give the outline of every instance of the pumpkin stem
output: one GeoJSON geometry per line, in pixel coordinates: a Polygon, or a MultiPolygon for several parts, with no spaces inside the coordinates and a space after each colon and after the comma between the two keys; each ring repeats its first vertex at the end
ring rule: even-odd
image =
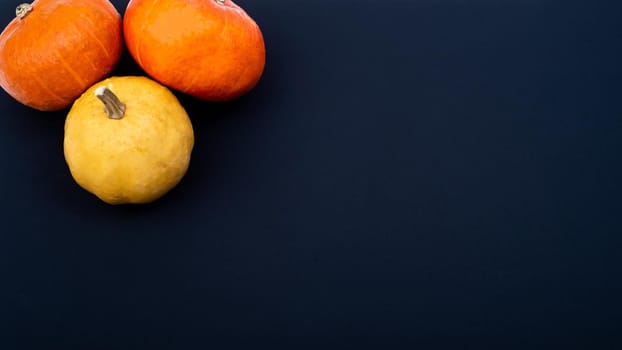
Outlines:
{"type": "Polygon", "coordinates": [[[22,3],[16,7],[16,17],[22,20],[32,11],[33,7],[31,4],[27,3],[22,3]]]}
{"type": "Polygon", "coordinates": [[[103,103],[105,107],[105,111],[107,115],[110,119],[119,119],[123,118],[125,112],[126,106],[118,98],[112,91],[105,86],[101,86],[95,90],[95,96],[100,99],[103,103]]]}

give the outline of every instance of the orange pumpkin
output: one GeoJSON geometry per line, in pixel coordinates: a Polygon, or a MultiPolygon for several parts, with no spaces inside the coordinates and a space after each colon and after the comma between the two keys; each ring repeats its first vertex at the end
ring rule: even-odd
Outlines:
{"type": "Polygon", "coordinates": [[[237,98],[251,90],[258,82],[263,72],[265,61],[265,53],[264,40],[260,29],[253,19],[241,8],[230,0],[130,0],[124,16],[124,31],[125,41],[130,53],[146,73],[163,84],[174,89],[201,99],[213,101],[225,101],[237,98]]]}
{"type": "Polygon", "coordinates": [[[67,107],[89,87],[99,81],[111,71],[119,60],[122,50],[122,23],[119,13],[108,0],[37,0],[30,4],[21,4],[16,11],[17,17],[11,21],[0,35],[0,86],[10,95],[18,101],[26,105],[42,111],[58,110],[67,107]]]}

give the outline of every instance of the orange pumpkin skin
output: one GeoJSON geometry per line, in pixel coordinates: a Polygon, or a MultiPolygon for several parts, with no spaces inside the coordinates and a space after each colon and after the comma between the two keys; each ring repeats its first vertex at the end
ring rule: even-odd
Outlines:
{"type": "Polygon", "coordinates": [[[122,50],[122,23],[119,13],[108,0],[37,0],[32,3],[32,10],[22,19],[15,17],[0,35],[0,86],[15,99],[23,104],[42,111],[60,110],[68,106],[90,86],[104,77],[112,70],[120,58],[122,50]]]}
{"type": "Polygon", "coordinates": [[[250,91],[258,82],[263,72],[265,63],[265,51],[264,40],[260,29],[253,19],[242,9],[230,0],[130,0],[124,16],[124,37],[129,52],[146,73],[159,82],[171,88],[204,100],[215,101],[226,101],[235,99],[250,91]]]}

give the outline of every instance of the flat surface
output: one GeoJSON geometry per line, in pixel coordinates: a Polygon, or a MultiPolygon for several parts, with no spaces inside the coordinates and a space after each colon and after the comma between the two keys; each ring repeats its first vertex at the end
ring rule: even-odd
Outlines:
{"type": "MultiPolygon", "coordinates": [[[[267,66],[261,82],[249,95],[229,104],[210,104],[180,96],[194,123],[196,143],[189,172],[177,188],[156,203],[139,207],[110,207],[75,185],[62,156],[64,112],[43,113],[27,109],[0,92],[1,229],[0,234],[0,327],[7,350],[23,344],[11,336],[56,335],[42,344],[94,349],[178,348],[186,335],[243,336],[408,336],[419,341],[496,341],[510,343],[546,338],[576,345],[589,338],[612,348],[622,324],[622,222],[621,151],[622,143],[622,4],[618,1],[454,0],[310,1],[240,0],[239,4],[260,24],[267,45],[267,66]]],[[[126,53],[115,75],[142,73],[126,53]]],[[[0,2],[0,23],[7,24],[16,3],[0,2]]],[[[113,1],[121,13],[128,2],[113,1]]]]}

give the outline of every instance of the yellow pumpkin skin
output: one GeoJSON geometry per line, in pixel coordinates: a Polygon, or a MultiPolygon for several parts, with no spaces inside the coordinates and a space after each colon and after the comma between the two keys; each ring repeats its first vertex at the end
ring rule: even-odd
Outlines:
{"type": "Polygon", "coordinates": [[[111,77],[92,86],[73,104],[66,118],[64,130],[64,153],[67,164],[74,179],[80,186],[109,204],[146,203],[156,200],[175,187],[187,171],[194,142],[194,135],[191,122],[186,112],[177,99],[167,88],[152,80],[145,77],[127,76],[129,77],[111,77]],[[104,104],[94,93],[104,87],[108,88],[125,106],[125,113],[121,119],[111,119],[104,108],[104,104]]]}

